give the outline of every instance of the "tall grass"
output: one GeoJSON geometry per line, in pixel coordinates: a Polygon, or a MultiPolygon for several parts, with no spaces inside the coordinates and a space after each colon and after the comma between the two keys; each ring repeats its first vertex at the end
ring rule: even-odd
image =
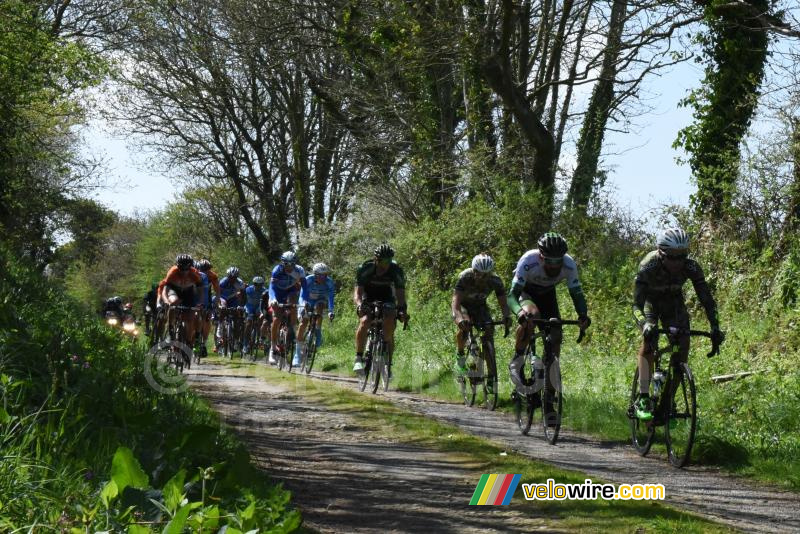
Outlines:
{"type": "Polygon", "coordinates": [[[170,521],[175,532],[217,514],[216,525],[247,530],[255,528],[289,531],[299,526],[300,515],[289,507],[289,494],[250,467],[247,453],[205,404],[188,391],[173,395],[158,392],[148,384],[144,374],[145,349],[104,326],[34,272],[0,249],[0,347],[0,531],[9,532],[44,529],[66,531],[127,530],[131,532],[162,531],[170,521]],[[181,473],[182,484],[171,492],[193,505],[184,512],[168,507],[169,482],[181,473]],[[137,484],[129,483],[127,473],[140,473],[137,484]],[[118,465],[128,466],[123,474],[118,465]]]}

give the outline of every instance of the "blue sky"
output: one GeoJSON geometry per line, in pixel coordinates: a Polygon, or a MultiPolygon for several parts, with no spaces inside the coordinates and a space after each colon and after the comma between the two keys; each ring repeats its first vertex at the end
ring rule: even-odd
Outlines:
{"type": "MultiPolygon", "coordinates": [[[[611,170],[607,185],[619,204],[630,209],[633,214],[641,215],[664,204],[686,205],[695,188],[690,183],[690,172],[687,165],[678,165],[674,159],[680,154],[671,148],[679,130],[691,123],[691,111],[677,106],[690,89],[698,86],[702,74],[696,65],[686,62],[658,78],[651,78],[645,90],[649,97],[648,103],[653,109],[646,114],[633,119],[634,125],[630,133],[612,133],[607,136],[604,163],[611,170]]],[[[178,190],[177,186],[159,172],[152,156],[140,153],[124,139],[116,138],[103,129],[102,123],[95,122],[85,131],[88,152],[105,156],[107,163],[107,179],[109,187],[98,192],[96,198],[108,207],[125,214],[162,207],[173,198],[178,190]]]]}

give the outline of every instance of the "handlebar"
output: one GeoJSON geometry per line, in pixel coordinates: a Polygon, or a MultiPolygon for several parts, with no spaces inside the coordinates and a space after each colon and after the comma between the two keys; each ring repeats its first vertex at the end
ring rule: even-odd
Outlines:
{"type": "MultiPolygon", "coordinates": [[[[564,325],[571,325],[580,326],[580,321],[576,320],[565,320],[554,318],[548,319],[528,319],[535,324],[545,327],[559,326],[564,325]]],[[[584,337],[585,333],[585,329],[581,328],[576,343],[580,343],[584,337]]]]}
{"type": "Polygon", "coordinates": [[[708,359],[719,353],[720,343],[714,340],[711,332],[674,327],[670,327],[666,329],[660,328],[656,331],[660,334],[664,334],[670,336],[689,336],[706,337],[712,340],[712,350],[707,355],[708,359]]]}
{"type": "Polygon", "coordinates": [[[504,338],[508,337],[510,331],[508,327],[504,321],[489,321],[481,323],[477,323],[469,321],[471,325],[476,327],[480,329],[483,329],[489,326],[504,326],[504,338]]]}

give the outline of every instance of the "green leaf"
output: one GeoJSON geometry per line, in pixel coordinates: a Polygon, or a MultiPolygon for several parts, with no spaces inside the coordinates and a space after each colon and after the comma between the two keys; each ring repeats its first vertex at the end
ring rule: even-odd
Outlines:
{"type": "Polygon", "coordinates": [[[183,488],[186,472],[183,468],[178,473],[173,476],[165,485],[163,489],[164,503],[171,514],[174,514],[177,509],[180,505],[183,499],[183,488]]]}
{"type": "Polygon", "coordinates": [[[117,484],[112,480],[106,484],[101,492],[100,496],[103,503],[106,508],[108,508],[111,501],[112,501],[118,496],[119,492],[117,484]]]}
{"type": "Polygon", "coordinates": [[[150,534],[151,530],[145,526],[137,525],[129,525],[128,527],[127,534],[150,534]]]}
{"type": "Polygon", "coordinates": [[[190,505],[187,505],[180,508],[180,509],[165,527],[162,534],[181,534],[185,525],[186,521],[191,509],[190,505]]]}
{"type": "Polygon", "coordinates": [[[134,456],[131,450],[126,447],[119,447],[116,452],[112,461],[111,478],[116,484],[119,492],[123,491],[125,487],[144,488],[148,486],[149,480],[147,476],[134,456]]]}
{"type": "Polygon", "coordinates": [[[11,417],[1,406],[0,408],[0,424],[5,424],[11,421],[11,417]]]}
{"type": "Polygon", "coordinates": [[[249,505],[245,510],[241,512],[240,517],[245,520],[248,520],[253,518],[255,511],[255,501],[252,501],[249,505]]]}

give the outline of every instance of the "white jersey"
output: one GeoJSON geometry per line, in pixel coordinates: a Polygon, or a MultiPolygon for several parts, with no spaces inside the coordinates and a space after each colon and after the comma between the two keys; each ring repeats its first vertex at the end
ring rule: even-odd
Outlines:
{"type": "Polygon", "coordinates": [[[578,278],[578,272],[576,264],[573,258],[565,253],[561,270],[556,277],[549,277],[544,270],[544,261],[540,257],[539,249],[534,249],[525,253],[518,262],[514,272],[513,285],[524,287],[524,291],[529,294],[539,294],[549,290],[565,279],[568,289],[580,288],[581,284],[578,278]]]}

